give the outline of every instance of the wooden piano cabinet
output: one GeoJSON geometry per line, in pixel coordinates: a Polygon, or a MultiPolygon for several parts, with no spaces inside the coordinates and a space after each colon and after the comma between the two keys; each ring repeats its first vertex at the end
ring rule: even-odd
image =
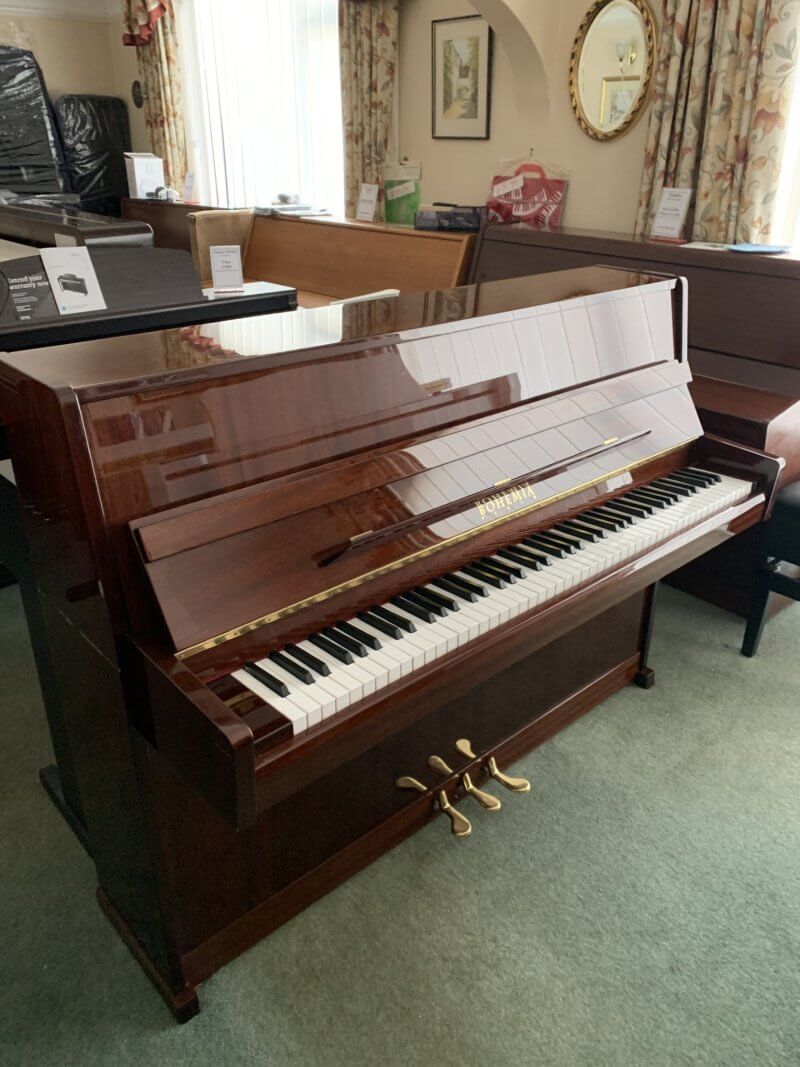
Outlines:
{"type": "Polygon", "coordinates": [[[434,807],[435,792],[443,787],[465,815],[474,801],[465,798],[459,783],[465,769],[506,804],[535,804],[536,788],[530,796],[518,796],[487,780],[482,766],[494,754],[502,765],[538,744],[632,680],[639,669],[643,620],[650,599],[640,591],[571,631],[523,656],[510,668],[472,685],[365,749],[355,758],[332,765],[318,778],[273,805],[248,829],[238,831],[197,793],[158,750],[139,738],[133,746],[149,839],[154,844],[158,899],[180,978],[142,948],[142,929],[102,879],[103,904],[113,906],[112,919],[163,994],[168,988],[177,1016],[192,988],[245,949],[432,819],[441,821],[442,848],[459,847],[451,837],[448,819],[434,807]],[[395,780],[408,773],[430,787],[425,795],[397,789],[395,780]],[[456,773],[441,779],[426,765],[429,755],[439,754],[456,773]],[[456,752],[455,741],[462,737],[470,738],[479,760],[470,761],[456,752]]]}
{"type": "MultiPolygon", "coordinates": [[[[650,682],[647,650],[655,584],[680,565],[734,537],[768,513],[782,462],[755,448],[703,434],[689,390],[673,281],[597,269],[345,308],[333,334],[329,312],[298,311],[283,328],[255,331],[252,350],[239,351],[214,326],[68,345],[0,357],[0,396],[15,393],[6,427],[19,485],[21,525],[64,712],[65,737],[104,909],[179,1020],[198,1011],[196,986],[214,970],[433,818],[441,823],[442,847],[457,847],[436,804],[438,786],[466,815],[475,799],[461,795],[463,771],[484,785],[486,759],[494,754],[502,767],[630,681],[650,682]],[[609,570],[590,566],[585,580],[553,599],[419,665],[412,672],[291,737],[288,717],[272,748],[212,689],[246,662],[473,559],[689,463],[740,479],[734,503],[687,527],[662,523],[663,538],[609,570]],[[437,781],[426,761],[436,753],[455,773],[437,781]],[[424,794],[396,789],[401,774],[424,782],[424,794]],[[533,353],[531,338],[542,328],[554,342],[533,353]],[[454,743],[468,737],[478,758],[459,756],[454,743]],[[591,331],[619,317],[626,329],[591,331]]],[[[490,784],[508,805],[536,800],[503,793],[490,784]]]]}

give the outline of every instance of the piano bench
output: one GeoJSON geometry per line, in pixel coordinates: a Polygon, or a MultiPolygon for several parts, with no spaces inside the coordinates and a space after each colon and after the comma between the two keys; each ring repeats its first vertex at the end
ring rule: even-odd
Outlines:
{"type": "Polygon", "coordinates": [[[745,656],[753,656],[757,651],[767,616],[770,594],[774,592],[800,602],[800,579],[782,573],[780,569],[782,563],[800,565],[800,482],[787,486],[778,494],[772,518],[763,526],[761,546],[761,557],[748,616],[746,630],[741,651],[745,656]]]}

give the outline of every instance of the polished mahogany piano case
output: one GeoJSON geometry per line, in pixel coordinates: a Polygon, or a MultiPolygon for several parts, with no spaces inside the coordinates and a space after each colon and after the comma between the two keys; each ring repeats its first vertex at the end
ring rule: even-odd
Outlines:
{"type": "Polygon", "coordinates": [[[704,435],[688,392],[683,291],[677,280],[597,268],[377,301],[10,354],[0,360],[0,416],[6,424],[50,647],[63,688],[66,728],[103,907],[180,1020],[197,1012],[196,986],[228,960],[434,817],[459,832],[475,786],[500,788],[499,769],[629,682],[652,683],[647,657],[655,584],[662,576],[756,522],[768,511],[782,462],[755,449],[704,435]],[[736,501],[495,627],[303,729],[279,727],[270,699],[230,697],[231,680],[244,665],[522,540],[688,467],[716,472],[740,486],[736,501]]]}

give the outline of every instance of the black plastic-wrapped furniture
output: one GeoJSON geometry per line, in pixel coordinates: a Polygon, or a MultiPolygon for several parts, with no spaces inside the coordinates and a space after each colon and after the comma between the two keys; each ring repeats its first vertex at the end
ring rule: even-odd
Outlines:
{"type": "Polygon", "coordinates": [[[69,191],[60,138],[42,73],[32,52],[12,46],[0,45],[0,188],[23,194],[60,193],[69,191]]]}
{"type": "Polygon", "coordinates": [[[62,143],[67,174],[72,190],[80,196],[83,209],[96,213],[120,216],[120,198],[128,194],[124,154],[131,149],[129,120],[125,102],[119,98],[107,96],[70,94],[60,97],[54,105],[62,143]]]}

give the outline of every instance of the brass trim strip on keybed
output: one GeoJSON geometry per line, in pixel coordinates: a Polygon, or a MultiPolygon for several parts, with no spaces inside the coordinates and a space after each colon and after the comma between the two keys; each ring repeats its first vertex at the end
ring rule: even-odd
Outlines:
{"type": "Polygon", "coordinates": [[[216,647],[297,612],[357,587],[375,578],[399,569],[411,562],[434,554],[452,545],[469,539],[484,531],[492,529],[546,506],[554,503],[677,451],[684,447],[684,443],[657,453],[559,493],[543,499],[514,512],[455,535],[438,543],[368,572],[309,597],[176,652],[177,659],[184,659],[216,647]]]}

